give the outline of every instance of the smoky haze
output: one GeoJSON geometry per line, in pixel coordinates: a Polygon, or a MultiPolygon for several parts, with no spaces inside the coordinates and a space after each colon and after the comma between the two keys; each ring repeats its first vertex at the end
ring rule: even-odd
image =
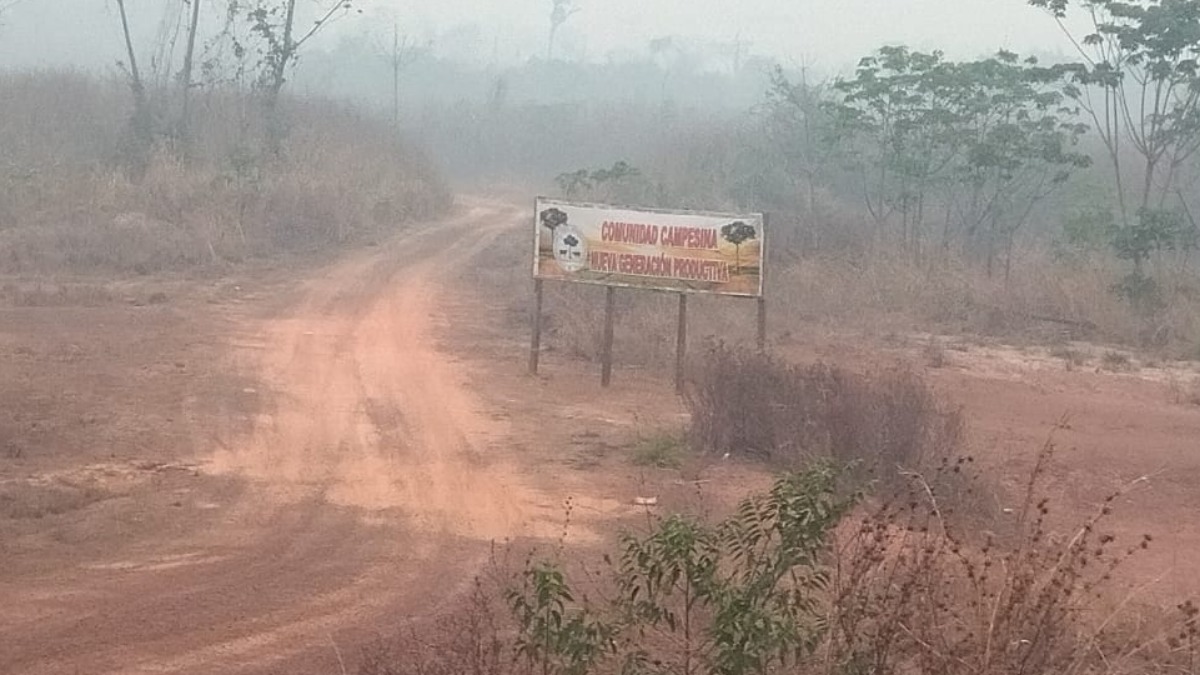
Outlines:
{"type": "MultiPolygon", "coordinates": [[[[645,55],[650,42],[664,37],[770,57],[789,65],[804,63],[830,73],[847,71],[860,57],[882,44],[906,44],[919,49],[941,49],[954,58],[974,58],[1002,47],[1024,53],[1058,54],[1062,48],[1061,34],[1044,13],[1021,2],[966,0],[947,3],[930,0],[848,0],[841,2],[751,0],[735,3],[713,0],[654,2],[611,0],[604,3],[580,0],[578,13],[569,18],[559,34],[557,56],[571,61],[604,62],[631,60],[645,55]]],[[[511,65],[544,55],[551,3],[539,1],[456,0],[436,3],[409,1],[360,3],[363,14],[342,20],[312,45],[318,49],[333,49],[340,41],[357,38],[397,21],[406,34],[432,46],[437,54],[462,62],[483,65],[511,65]]],[[[22,0],[7,10],[0,29],[0,65],[10,67],[68,66],[92,69],[110,69],[122,53],[114,3],[89,0],[22,0]]],[[[178,17],[172,2],[131,2],[128,7],[135,32],[146,39],[167,35],[178,17]]]]}

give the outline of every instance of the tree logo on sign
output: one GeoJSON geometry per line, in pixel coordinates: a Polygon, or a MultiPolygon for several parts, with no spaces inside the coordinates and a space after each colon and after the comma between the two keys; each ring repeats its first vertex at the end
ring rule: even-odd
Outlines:
{"type": "Polygon", "coordinates": [[[587,254],[587,240],[568,223],[568,215],[560,209],[551,208],[543,211],[539,214],[540,222],[553,234],[552,248],[554,257],[563,271],[570,273],[578,272],[586,268],[587,254]]]}
{"type": "Polygon", "coordinates": [[[746,242],[757,238],[757,232],[753,226],[742,221],[736,221],[726,225],[721,228],[721,236],[727,241],[735,246],[735,274],[740,274],[740,246],[746,242]]]}

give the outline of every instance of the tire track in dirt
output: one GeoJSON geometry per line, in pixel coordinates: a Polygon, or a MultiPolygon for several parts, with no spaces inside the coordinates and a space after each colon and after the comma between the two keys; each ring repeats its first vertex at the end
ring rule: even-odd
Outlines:
{"type": "Polygon", "coordinates": [[[559,505],[528,486],[504,447],[506,424],[487,415],[463,383],[470,374],[436,350],[438,312],[448,280],[521,217],[513,208],[476,202],[466,214],[335,265],[303,284],[298,306],[246,331],[266,392],[251,431],[223,444],[205,463],[206,471],[247,481],[242,498],[225,506],[218,525],[126,551],[121,560],[97,561],[37,577],[0,583],[0,599],[19,610],[0,614],[0,673],[192,673],[337,672],[339,634],[349,640],[378,628],[381,617],[418,617],[432,613],[483,563],[491,540],[556,534],[559,505]]]}
{"type": "Polygon", "coordinates": [[[274,347],[266,354],[265,380],[280,393],[271,413],[262,416],[249,440],[215,454],[212,465],[218,471],[234,471],[262,481],[272,490],[306,495],[313,486],[322,486],[326,498],[335,504],[374,510],[397,508],[416,517],[423,529],[473,538],[496,538],[519,533],[525,508],[515,472],[501,464],[488,465],[488,457],[477,446],[502,439],[506,429],[480,414],[481,404],[462,386],[467,375],[435,349],[435,325],[439,296],[445,293],[439,277],[457,272],[513,222],[514,212],[477,207],[465,219],[398,242],[370,259],[349,261],[311,284],[303,308],[267,329],[274,347]]]}

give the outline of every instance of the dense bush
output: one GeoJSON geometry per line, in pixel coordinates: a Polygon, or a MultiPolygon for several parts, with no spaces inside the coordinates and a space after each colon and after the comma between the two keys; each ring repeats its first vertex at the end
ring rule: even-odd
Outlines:
{"type": "Polygon", "coordinates": [[[715,344],[693,364],[684,397],[691,419],[690,439],[697,449],[710,453],[750,456],[789,466],[801,465],[817,459],[826,459],[867,470],[882,468],[894,473],[897,468],[914,469],[958,451],[964,439],[961,414],[945,408],[918,374],[900,369],[858,373],[825,364],[795,365],[768,354],[715,344]]]}
{"type": "Polygon", "coordinates": [[[628,673],[696,675],[786,674],[831,675],[901,675],[909,673],[1013,675],[1194,673],[1200,611],[1188,601],[1150,630],[1120,631],[1121,609],[1096,614],[1124,563],[1152,545],[1149,536],[1119,543],[1107,530],[1109,517],[1126,488],[1108,495],[1090,518],[1061,533],[1050,524],[1051,499],[1040,496],[1054,445],[1047,443],[1031,473],[1009,537],[954,526],[941,490],[942,475],[972,472],[968,458],[946,460],[926,473],[908,472],[887,498],[842,498],[838,473],[822,465],[779,479],[769,492],[747,498],[728,516],[714,523],[685,514],[651,518],[645,532],[626,534],[608,555],[608,574],[577,577],[562,560],[531,557],[521,571],[493,575],[475,589],[461,609],[442,618],[428,633],[410,632],[367,648],[360,675],[575,675],[628,673]]]}

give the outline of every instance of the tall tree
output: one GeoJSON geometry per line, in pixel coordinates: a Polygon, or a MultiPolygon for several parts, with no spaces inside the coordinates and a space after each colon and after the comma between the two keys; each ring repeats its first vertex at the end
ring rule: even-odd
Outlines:
{"type": "Polygon", "coordinates": [[[190,133],[190,102],[193,85],[194,59],[197,35],[201,13],[201,0],[183,0],[190,5],[191,10],[184,56],[183,66],[179,76],[182,98],[178,130],[180,137],[186,140],[190,133]]]}
{"type": "Polygon", "coordinates": [[[788,174],[798,179],[796,188],[803,191],[806,215],[810,219],[816,217],[817,203],[817,188],[838,150],[830,132],[832,120],[825,105],[828,93],[823,85],[810,83],[806,66],[800,69],[798,81],[792,81],[780,66],[772,72],[771,86],[768,91],[767,122],[771,141],[780,152],[788,174]]]}
{"type": "Polygon", "coordinates": [[[1190,212],[1179,187],[1180,173],[1200,148],[1200,0],[1029,0],[1029,4],[1047,10],[1074,46],[1083,60],[1068,67],[1075,85],[1069,92],[1093,121],[1112,165],[1119,227],[1113,242],[1119,253],[1133,262],[1135,275],[1142,276],[1144,263],[1156,249],[1184,246],[1181,213],[1190,212]],[[1074,33],[1066,26],[1069,14],[1085,16],[1088,27],[1082,35],[1074,33]],[[1129,150],[1137,157],[1139,167],[1124,166],[1129,150]]]}
{"type": "Polygon", "coordinates": [[[572,16],[581,9],[574,5],[575,0],[552,0],[552,6],[550,16],[550,26],[548,38],[547,57],[548,62],[553,58],[554,47],[557,34],[562,25],[572,16]]]}
{"type": "Polygon", "coordinates": [[[138,63],[125,4],[125,0],[117,0],[126,53],[127,63],[123,64],[133,99],[134,109],[130,122],[131,140],[129,167],[136,177],[140,177],[146,166],[148,152],[153,141],[153,117],[144,82],[138,63]]]}
{"type": "Polygon", "coordinates": [[[420,54],[421,50],[409,36],[401,33],[399,22],[393,21],[391,43],[386,54],[386,59],[391,71],[392,81],[392,119],[394,128],[399,128],[400,106],[400,80],[403,70],[415,60],[420,54]]]}
{"type": "Polygon", "coordinates": [[[1073,149],[1086,128],[1075,120],[1075,110],[1065,104],[1067,87],[1062,69],[1040,67],[1034,59],[1023,60],[1009,51],[988,59],[962,63],[948,61],[939,53],[924,54],[901,47],[887,47],[861,61],[854,79],[838,81],[833,88],[838,98],[826,104],[851,164],[860,175],[864,202],[883,232],[894,227],[896,242],[916,257],[933,236],[933,213],[943,216],[941,246],[949,249],[952,239],[983,256],[990,274],[1000,250],[1011,252],[1013,236],[1043,199],[1060,186],[1074,169],[1087,165],[1087,157],[1073,149]]]}
{"type": "Polygon", "coordinates": [[[840,136],[854,166],[859,173],[865,205],[882,234],[895,227],[894,240],[906,251],[918,256],[924,237],[928,194],[938,181],[944,180],[957,152],[953,139],[955,119],[950,111],[955,94],[953,64],[945,61],[941,52],[920,53],[901,46],[888,46],[860,61],[854,78],[835,82],[833,89],[839,98],[830,105],[840,136]]]}
{"type": "Polygon", "coordinates": [[[1078,140],[1088,129],[1076,121],[1078,110],[1068,105],[1060,69],[1040,67],[1034,57],[1021,61],[1015,53],[1003,51],[992,58],[961,64],[957,68],[963,95],[959,97],[956,112],[961,121],[963,155],[954,182],[959,217],[968,238],[985,258],[989,277],[999,254],[1004,253],[1006,279],[1010,273],[1013,242],[1017,231],[1026,224],[1034,209],[1066,181],[1073,170],[1090,165],[1090,157],[1076,150],[1078,140]]]}
{"type": "Polygon", "coordinates": [[[280,153],[285,132],[279,105],[279,99],[290,69],[298,59],[301,48],[335,19],[352,9],[352,0],[325,0],[319,5],[316,18],[306,30],[298,30],[296,24],[297,0],[255,0],[248,13],[251,32],[260,39],[258,87],[264,96],[264,111],[269,149],[274,154],[280,153]]]}

